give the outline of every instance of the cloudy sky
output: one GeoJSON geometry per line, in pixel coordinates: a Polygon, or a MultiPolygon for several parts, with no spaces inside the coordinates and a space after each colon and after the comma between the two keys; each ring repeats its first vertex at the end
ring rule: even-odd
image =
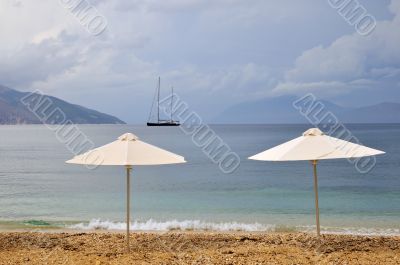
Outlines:
{"type": "Polygon", "coordinates": [[[66,4],[78,0],[0,0],[0,84],[24,91],[39,89],[48,94],[114,115],[130,123],[137,123],[146,121],[155,90],[157,77],[161,76],[165,94],[172,84],[177,93],[206,120],[212,118],[227,107],[240,102],[282,95],[302,95],[308,92],[345,106],[358,106],[387,101],[400,102],[400,0],[359,0],[359,3],[378,21],[375,28],[368,36],[362,36],[325,0],[112,0],[87,0],[107,21],[107,28],[99,35],[92,35],[66,4]]]}

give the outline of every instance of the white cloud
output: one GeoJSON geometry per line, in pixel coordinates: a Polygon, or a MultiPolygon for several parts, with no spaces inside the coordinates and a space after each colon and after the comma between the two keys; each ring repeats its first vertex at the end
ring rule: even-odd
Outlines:
{"type": "Polygon", "coordinates": [[[318,46],[303,52],[303,54],[296,59],[294,67],[286,72],[284,81],[275,87],[273,92],[277,94],[282,93],[302,93],[311,90],[322,95],[331,95],[333,88],[338,93],[349,93],[354,89],[366,88],[364,89],[374,88],[383,89],[390,84],[389,79],[395,79],[400,77],[400,0],[392,0],[389,8],[394,14],[394,18],[390,21],[379,21],[375,30],[368,36],[362,36],[355,33],[340,37],[327,47],[318,46]],[[358,81],[363,79],[363,83],[358,81]]]}

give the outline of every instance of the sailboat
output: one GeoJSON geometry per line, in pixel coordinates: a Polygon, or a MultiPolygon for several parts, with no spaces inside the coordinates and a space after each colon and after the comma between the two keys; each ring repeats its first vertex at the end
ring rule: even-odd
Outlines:
{"type": "Polygon", "coordinates": [[[177,121],[173,120],[173,112],[172,108],[173,104],[173,98],[174,94],[173,91],[173,86],[171,89],[171,100],[170,104],[171,108],[170,113],[170,118],[169,120],[165,119],[160,119],[160,91],[161,81],[159,76],[158,82],[158,86],[156,91],[157,111],[157,121],[152,122],[151,120],[154,103],[154,100],[153,102],[148,122],[147,121],[147,126],[178,126],[180,125],[179,121],[177,121]]]}

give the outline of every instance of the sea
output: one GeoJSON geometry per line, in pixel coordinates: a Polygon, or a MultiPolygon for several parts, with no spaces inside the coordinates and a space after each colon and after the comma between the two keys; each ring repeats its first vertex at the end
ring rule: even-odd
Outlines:
{"type": "MultiPolygon", "coordinates": [[[[192,136],[178,127],[148,127],[141,125],[78,125],[79,130],[97,147],[115,140],[124,133],[131,132],[144,141],[184,156],[188,163],[172,165],[133,167],[131,182],[131,226],[134,231],[200,230],[223,231],[296,231],[313,232],[315,228],[315,214],[312,165],[308,161],[288,162],[268,162],[247,160],[247,157],[299,136],[311,126],[307,125],[209,125],[213,132],[223,140],[230,149],[240,157],[240,164],[235,171],[227,174],[193,141],[192,136]]],[[[125,230],[126,185],[125,168],[116,166],[100,166],[94,169],[64,163],[76,154],[58,137],[54,128],[43,125],[2,125],[0,129],[0,230],[34,229],[39,230],[65,229],[86,230],[98,229],[107,230],[125,230]]],[[[367,146],[386,151],[384,155],[377,156],[375,165],[368,173],[360,173],[352,162],[345,159],[327,160],[318,162],[319,198],[321,229],[323,233],[378,235],[400,235],[400,124],[349,124],[345,125],[354,137],[367,146]]]]}

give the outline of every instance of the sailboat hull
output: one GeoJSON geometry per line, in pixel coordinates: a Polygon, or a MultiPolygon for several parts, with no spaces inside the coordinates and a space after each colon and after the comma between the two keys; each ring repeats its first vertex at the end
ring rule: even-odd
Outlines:
{"type": "Polygon", "coordinates": [[[147,126],[180,126],[180,123],[176,122],[159,122],[161,123],[153,122],[147,122],[147,126]]]}

